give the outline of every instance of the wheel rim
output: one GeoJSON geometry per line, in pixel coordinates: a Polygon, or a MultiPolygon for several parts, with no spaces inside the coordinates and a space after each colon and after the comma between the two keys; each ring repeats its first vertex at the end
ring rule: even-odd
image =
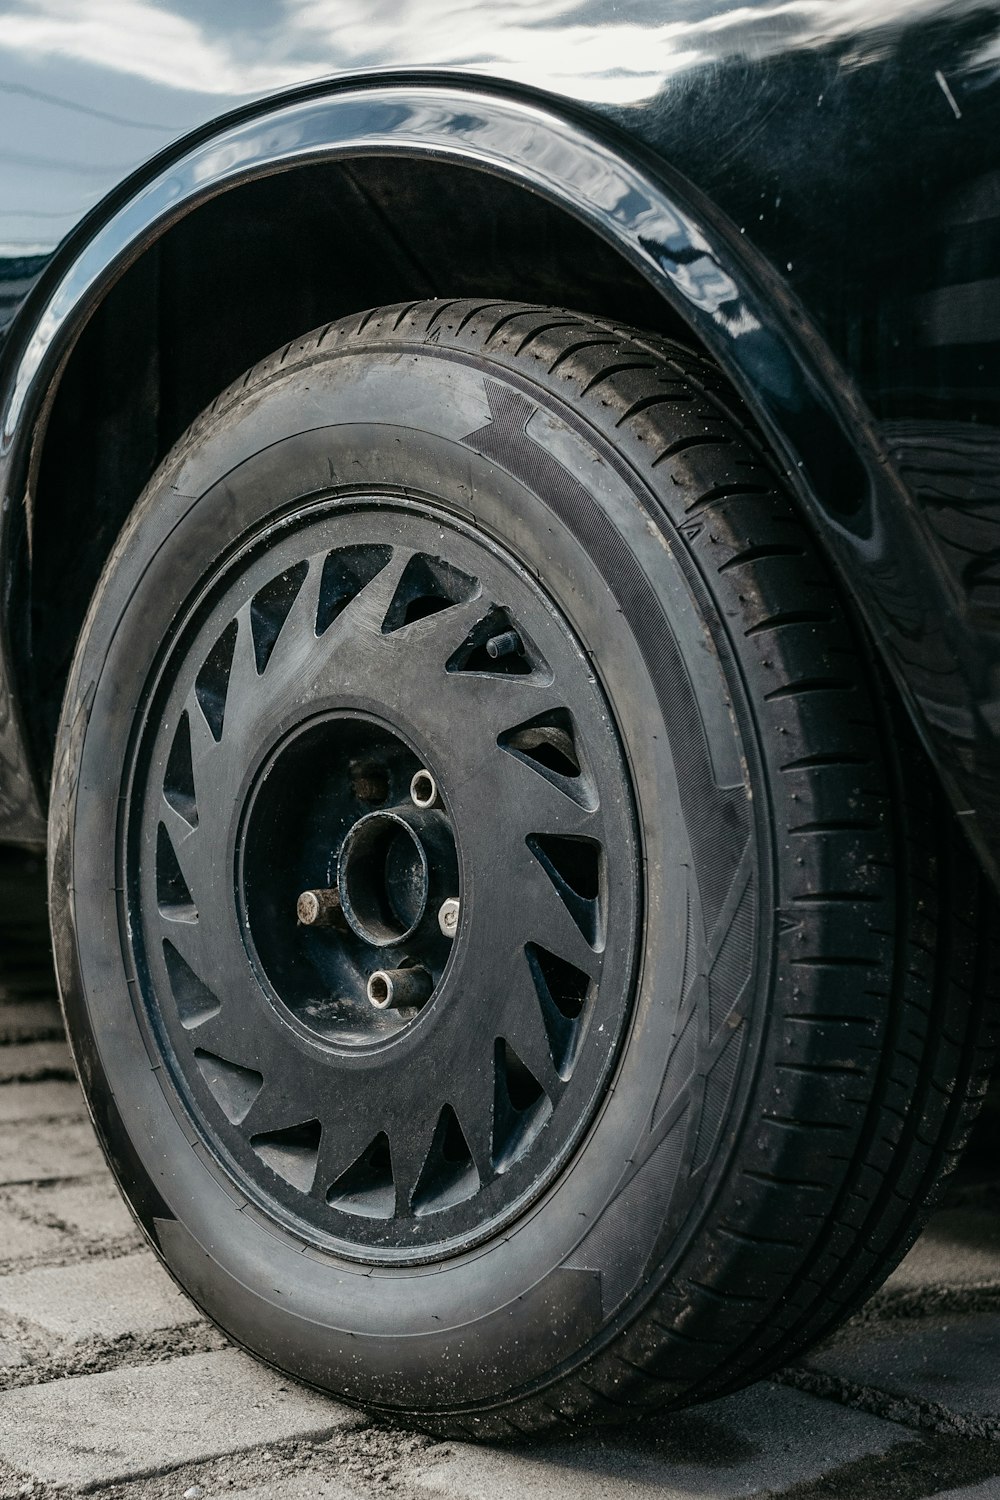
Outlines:
{"type": "Polygon", "coordinates": [[[439,508],[399,496],[318,502],[251,540],[204,584],[166,651],[150,695],[126,799],[123,853],[138,985],[153,1046],[213,1158],[271,1220],[338,1253],[378,1263],[418,1261],[456,1253],[494,1234],[535,1201],[571,1157],[605,1090],[632,1006],[640,896],[634,800],[622,750],[603,692],[567,621],[508,550],[439,508]]]}

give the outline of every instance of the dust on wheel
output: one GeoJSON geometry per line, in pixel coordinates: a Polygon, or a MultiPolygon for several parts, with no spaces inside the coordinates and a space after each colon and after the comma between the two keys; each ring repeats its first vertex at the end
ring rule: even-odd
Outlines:
{"type": "Polygon", "coordinates": [[[904,1252],[971,1119],[990,982],[990,902],[872,668],[872,653],[743,406],[710,362],[675,344],[560,310],[452,300],[370,311],[295,342],[220,396],[180,442],[147,487],[110,559],[82,632],[62,714],[50,817],[51,905],[60,983],[80,1070],[110,1164],[162,1261],[202,1308],[258,1356],[349,1401],[446,1433],[503,1434],[708,1396],[760,1377],[828,1330],[879,1283],[904,1252]]]}

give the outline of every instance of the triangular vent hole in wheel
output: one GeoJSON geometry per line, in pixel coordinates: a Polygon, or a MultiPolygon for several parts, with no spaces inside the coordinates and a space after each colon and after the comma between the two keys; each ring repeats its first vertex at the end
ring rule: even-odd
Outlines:
{"type": "Polygon", "coordinates": [[[588,838],[533,834],[527,838],[528,846],[546,871],[567,908],[590,945],[597,946],[601,936],[601,875],[602,853],[600,844],[588,838]]]}
{"type": "Polygon", "coordinates": [[[579,750],[574,722],[568,709],[556,708],[540,714],[501,733],[498,737],[499,746],[522,761],[588,810],[595,810],[598,804],[596,786],[579,750]]]}
{"type": "Polygon", "coordinates": [[[329,553],[324,563],[320,587],[316,626],[316,635],[322,635],[351,602],[387,566],[392,554],[392,548],[382,545],[360,545],[337,549],[329,553]]]}
{"type": "Polygon", "coordinates": [[[248,1113],[263,1084],[263,1078],[260,1073],[230,1062],[208,1051],[196,1048],[195,1059],[208,1087],[228,1120],[234,1124],[240,1123],[248,1113]]]}
{"type": "Polygon", "coordinates": [[[308,562],[302,561],[273,579],[254,595],[250,608],[250,619],[257,674],[264,672],[281,630],[290,612],[308,571],[308,562]]]}
{"type": "Polygon", "coordinates": [[[180,717],[168,758],[163,783],[163,795],[170,807],[193,828],[198,825],[198,816],[193,771],[189,717],[186,709],[180,717]]]}
{"type": "Polygon", "coordinates": [[[395,1186],[388,1138],[384,1132],[378,1135],[355,1162],[336,1181],[327,1193],[327,1200],[330,1205],[343,1211],[364,1217],[384,1219],[392,1218],[395,1211],[395,1186]]]}
{"type": "Polygon", "coordinates": [[[536,943],[528,943],[525,952],[536,990],[556,1069],[564,1080],[570,1076],[581,1031],[581,1016],[592,987],[590,976],[536,943]]]}
{"type": "Polygon", "coordinates": [[[158,907],[162,915],[173,921],[193,922],[197,920],[197,911],[192,897],[182,873],[169,835],[164,824],[160,823],[157,830],[156,859],[156,883],[158,907]]]}
{"type": "Polygon", "coordinates": [[[446,1105],[441,1111],[428,1157],[421,1172],[412,1201],[413,1210],[418,1216],[440,1211],[472,1196],[480,1186],[479,1175],[460,1124],[451,1106],[446,1105]]]}
{"type": "Polygon", "coordinates": [[[301,1192],[309,1192],[315,1176],[322,1128],[319,1121],[311,1120],[285,1129],[253,1136],[250,1143],[257,1155],[278,1175],[301,1192]]]}
{"type": "Polygon", "coordinates": [[[171,990],[182,1026],[188,1030],[195,1029],[219,1013],[222,1003],[198,977],[169,940],[163,940],[163,955],[171,990]]]}
{"type": "Polygon", "coordinates": [[[504,608],[495,604],[474,627],[464,641],[451,656],[446,665],[448,672],[468,672],[484,675],[528,675],[540,669],[547,670],[544,661],[523,630],[504,608]]]}
{"type": "Polygon", "coordinates": [[[552,1113],[552,1104],[537,1080],[505,1039],[501,1038],[495,1042],[494,1061],[494,1108],[493,1163],[496,1170],[502,1173],[527,1150],[552,1113]]]}
{"type": "Polygon", "coordinates": [[[233,620],[217,641],[202,666],[195,681],[195,695],[215,740],[219,741],[222,735],[228,686],[238,632],[238,622],[233,620]]]}
{"type": "Polygon", "coordinates": [[[441,611],[470,600],[479,590],[479,581],[441,559],[425,554],[415,554],[406,565],[382,625],[382,633],[390,633],[441,611]]]}

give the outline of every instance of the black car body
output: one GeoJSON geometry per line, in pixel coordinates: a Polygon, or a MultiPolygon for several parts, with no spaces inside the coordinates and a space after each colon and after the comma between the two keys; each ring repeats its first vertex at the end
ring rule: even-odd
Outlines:
{"type": "MultiPolygon", "coordinates": [[[[55,382],[82,330],[124,271],[185,216],[241,184],[288,179],[306,162],[395,158],[492,174],[586,226],[621,258],[640,325],[654,298],[663,300],[662,324],[688,328],[719,360],[754,409],[863,612],[981,857],[995,872],[1000,838],[1000,737],[993,511],[1000,461],[1000,26],[996,7],[956,0],[844,4],[821,5],[527,6],[504,18],[444,5],[247,13],[140,7],[119,29],[27,6],[5,17],[0,35],[9,158],[4,193],[3,636],[2,829],[10,840],[43,837],[47,730],[37,702],[32,614],[60,608],[36,594],[53,528],[90,555],[95,531],[110,539],[101,507],[121,515],[120,483],[141,481],[203,394],[183,392],[125,476],[96,476],[86,495],[44,492],[55,382]]],[[[443,274],[427,262],[455,226],[433,174],[402,226],[386,281],[402,298],[443,274]]],[[[255,300],[280,304],[204,385],[209,393],[298,326],[281,324],[287,293],[272,284],[297,268],[261,259],[246,289],[255,300]]],[[[485,245],[474,233],[454,247],[468,285],[479,275],[516,289],[535,275],[530,237],[485,245]]],[[[198,311],[227,271],[195,236],[175,294],[198,311]]],[[[349,305],[325,300],[331,317],[349,305]]]]}
{"type": "MultiPolygon", "coordinates": [[[[279,7],[140,0],[117,7],[21,0],[0,16],[0,99],[4,111],[0,259],[2,441],[0,451],[0,837],[27,845],[44,841],[57,719],[74,652],[101,569],[132,567],[125,524],[140,493],[191,421],[249,366],[319,326],[392,303],[397,328],[429,298],[446,307],[498,306],[561,307],[669,339],[713,361],[751,414],[759,451],[776,470],[862,630],[869,660],[910,723],[988,882],[1000,881],[1000,11],[981,0],[662,0],[544,0],[501,8],[436,1],[285,0],[279,7]]],[[[172,1216],[150,1188],[132,1196],[163,1257],[217,1318],[268,1358],[358,1400],[413,1411],[415,1398],[329,1376],[318,1353],[292,1353],[265,1318],[259,1338],[159,1227],[172,1216]]],[[[66,761],[95,690],[80,656],[59,741],[66,761]]],[[[103,1140],[122,1180],[131,1176],[128,1126],[95,1105],[103,1140]]],[[[63,770],[53,838],[54,878],[69,893],[62,823],[75,795],[63,770]]],[[[702,544],[704,495],[671,534],[682,546],[702,544]]],[[[561,1289],[536,1302],[534,1317],[576,1327],[561,1289]]],[[[801,912],[778,905],[765,937],[799,934],[801,912]]],[[[788,624],[820,619],[806,583],[788,624]]],[[[85,1077],[94,1075],[101,1037],[77,1042],[85,1077]]],[[[896,1191],[914,1202],[930,1188],[931,1165],[896,1191]]],[[[65,991],[84,990],[67,946],[59,965],[65,991]]],[[[972,1076],[971,1043],[960,1065],[937,1059],[950,1078],[972,1076]]],[[[563,1262],[585,1283],[596,1263],[585,1256],[563,1262]]],[[[837,885],[795,900],[851,900],[837,885]]],[[[855,1043],[835,1064],[842,1074],[859,1066],[855,1043]]],[[[795,769],[824,765],[820,751],[794,761],[795,769]]],[[[801,1339],[827,1325],[803,1315],[801,1339]]]]}

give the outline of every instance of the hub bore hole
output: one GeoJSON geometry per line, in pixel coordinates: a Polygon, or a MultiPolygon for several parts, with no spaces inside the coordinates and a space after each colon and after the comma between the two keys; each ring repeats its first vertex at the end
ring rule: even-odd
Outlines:
{"type": "Polygon", "coordinates": [[[427,856],[420,839],[403,818],[394,813],[372,813],[358,821],[345,840],[340,857],[338,881],[344,914],[355,932],[373,945],[383,947],[402,941],[414,931],[425,912],[428,896],[429,876],[427,856]]]}

